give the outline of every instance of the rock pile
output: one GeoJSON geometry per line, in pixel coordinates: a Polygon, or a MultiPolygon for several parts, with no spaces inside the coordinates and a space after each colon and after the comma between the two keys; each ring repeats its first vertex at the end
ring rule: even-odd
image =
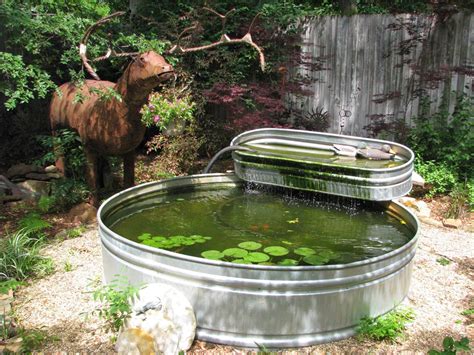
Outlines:
{"type": "Polygon", "coordinates": [[[56,167],[52,165],[45,168],[34,165],[24,164],[19,164],[13,166],[8,169],[5,175],[0,175],[0,203],[22,200],[37,199],[44,195],[49,195],[51,187],[51,180],[61,178],[62,176],[58,171],[56,167]]]}

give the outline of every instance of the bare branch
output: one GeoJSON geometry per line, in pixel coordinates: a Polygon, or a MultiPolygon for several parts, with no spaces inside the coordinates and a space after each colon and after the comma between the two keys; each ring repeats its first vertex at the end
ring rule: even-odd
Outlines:
{"type": "Polygon", "coordinates": [[[257,13],[253,19],[248,29],[247,33],[250,33],[252,30],[255,23],[257,19],[261,14],[262,13],[257,13]]]}
{"type": "MultiPolygon", "coordinates": [[[[96,22],[87,29],[80,43],[79,48],[79,54],[81,58],[83,64],[86,69],[91,76],[97,80],[101,80],[97,74],[89,63],[91,61],[87,57],[86,53],[87,51],[87,43],[92,32],[98,27],[108,22],[114,18],[125,14],[127,13],[123,11],[119,11],[105,17],[104,17],[96,22]]],[[[102,60],[109,58],[113,51],[109,48],[107,52],[104,56],[98,57],[102,60]]]]}
{"type": "Polygon", "coordinates": [[[180,40],[184,32],[188,32],[196,28],[192,26],[184,29],[182,33],[179,36],[177,42],[171,49],[167,51],[170,54],[181,54],[200,51],[214,48],[221,45],[237,44],[244,43],[250,45],[258,52],[261,70],[265,71],[265,57],[262,48],[255,43],[252,38],[251,33],[257,19],[260,15],[260,13],[257,14],[252,21],[246,34],[242,38],[231,39],[224,31],[226,19],[233,12],[237,10],[234,8],[225,13],[224,15],[209,7],[203,7],[203,9],[212,13],[221,18],[223,33],[218,41],[205,45],[187,48],[180,46],[180,40]]]}

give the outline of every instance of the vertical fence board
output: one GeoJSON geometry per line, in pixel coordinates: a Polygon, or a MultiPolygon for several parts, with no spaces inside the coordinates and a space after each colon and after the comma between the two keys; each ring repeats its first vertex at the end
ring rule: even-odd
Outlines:
{"type": "Polygon", "coordinates": [[[349,17],[330,16],[311,19],[302,36],[302,52],[310,54],[315,58],[325,57],[324,69],[311,72],[306,68],[297,68],[296,73],[310,76],[312,83],[304,87],[312,91],[312,96],[302,97],[290,96],[288,100],[289,107],[301,109],[306,114],[319,108],[328,111],[331,119],[329,131],[339,133],[364,136],[368,134],[366,127],[377,117],[382,118],[387,121],[403,120],[410,125],[413,117],[420,114],[420,92],[432,102],[429,108],[431,113],[436,112],[443,102],[452,112],[455,104],[455,91],[472,95],[474,88],[474,14],[458,13],[443,22],[437,22],[434,17],[427,15],[357,15],[349,17]],[[404,23],[418,30],[410,34],[406,27],[395,29],[389,26],[399,23],[404,23]],[[341,114],[344,110],[350,112],[341,130],[341,114]],[[403,45],[411,45],[410,50],[402,52],[403,45]],[[415,39],[414,34],[419,35],[420,40],[415,39]]]}

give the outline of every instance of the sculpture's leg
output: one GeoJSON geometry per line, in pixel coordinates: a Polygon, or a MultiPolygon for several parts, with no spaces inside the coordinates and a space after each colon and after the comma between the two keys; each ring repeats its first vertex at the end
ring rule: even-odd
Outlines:
{"type": "Polygon", "coordinates": [[[123,156],[124,162],[124,187],[130,187],[134,185],[134,179],[135,157],[135,151],[132,151],[123,156]]]}
{"type": "Polygon", "coordinates": [[[85,147],[84,150],[87,164],[86,169],[86,179],[92,194],[92,198],[91,202],[96,208],[99,204],[98,187],[98,182],[99,178],[98,173],[98,158],[99,160],[98,154],[94,151],[85,147]]]}

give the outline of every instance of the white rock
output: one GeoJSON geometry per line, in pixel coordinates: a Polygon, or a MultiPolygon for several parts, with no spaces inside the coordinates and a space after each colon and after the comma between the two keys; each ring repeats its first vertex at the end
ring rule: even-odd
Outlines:
{"type": "Polygon", "coordinates": [[[132,307],[132,314],[125,324],[118,337],[116,345],[116,351],[121,354],[140,353],[141,349],[149,349],[153,347],[153,352],[173,355],[189,349],[194,341],[196,325],[196,320],[192,306],[183,294],[172,287],[164,284],[155,283],[146,286],[140,290],[137,297],[134,301],[132,307]],[[153,346],[151,346],[150,339],[153,339],[153,346]]]}
{"type": "Polygon", "coordinates": [[[413,171],[412,174],[412,184],[415,185],[419,186],[424,187],[425,181],[422,176],[417,173],[418,172],[413,171]]]}
{"type": "Polygon", "coordinates": [[[427,217],[427,218],[431,216],[431,211],[426,202],[419,200],[417,200],[414,207],[415,207],[416,212],[417,216],[422,217],[427,217]]]}
{"type": "Polygon", "coordinates": [[[57,173],[58,171],[58,170],[55,165],[50,165],[45,168],[44,169],[46,173],[57,173]]]}

